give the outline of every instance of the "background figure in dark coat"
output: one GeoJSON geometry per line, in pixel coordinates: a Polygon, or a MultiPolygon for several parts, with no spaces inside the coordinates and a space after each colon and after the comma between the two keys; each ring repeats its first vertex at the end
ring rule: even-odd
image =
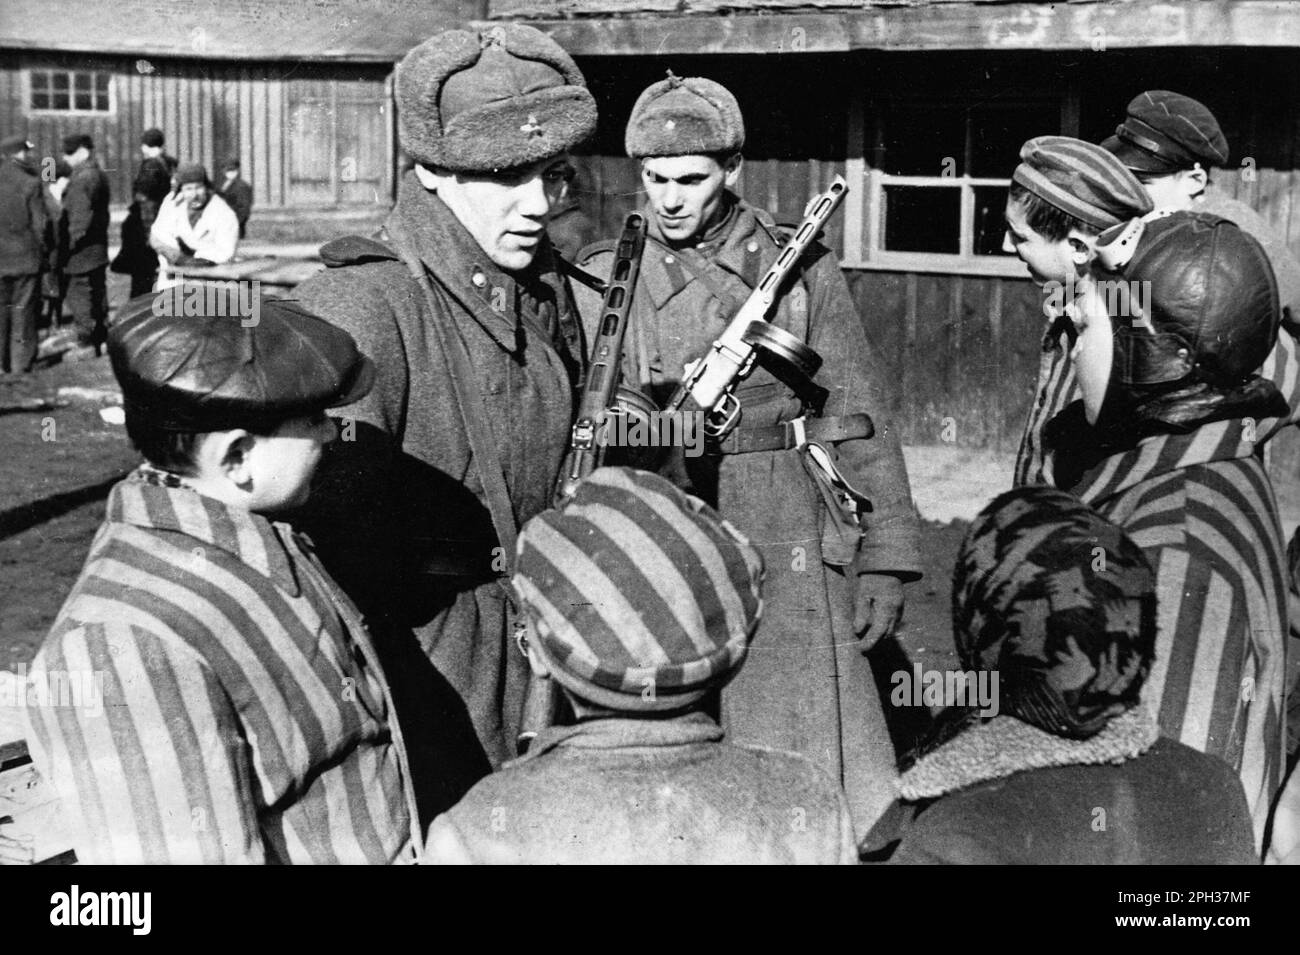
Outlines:
{"type": "Polygon", "coordinates": [[[40,274],[45,264],[49,241],[48,216],[36,170],[30,159],[34,146],[23,136],[10,136],[0,143],[0,238],[0,372],[26,372],[31,370],[37,351],[37,320],[40,302],[40,274]]]}
{"type": "Polygon", "coordinates": [[[63,198],[72,175],[71,167],[60,158],[55,165],[55,180],[44,186],[42,193],[48,215],[46,268],[41,277],[41,292],[44,304],[44,313],[37,322],[40,327],[58,328],[62,321],[62,310],[67,284],[62,264],[66,261],[68,248],[68,234],[66,217],[63,213],[63,198]]]}
{"type": "Polygon", "coordinates": [[[107,177],[95,159],[93,139],[87,135],[71,135],[63,139],[63,156],[74,171],[62,201],[68,229],[69,249],[64,268],[68,280],[67,301],[73,313],[79,345],[97,348],[106,341],[106,281],[110,191],[107,177]]]}
{"type": "MultiPolygon", "coordinates": [[[[1000,495],[975,519],[959,551],[953,583],[954,634],[961,664],[974,679],[948,683],[947,710],[918,758],[897,782],[901,798],[862,844],[865,858],[896,863],[1026,864],[1253,864],[1258,862],[1245,790],[1233,770],[1222,760],[1159,734],[1154,711],[1139,699],[1156,653],[1156,575],[1140,547],[1121,529],[1069,493],[1033,485],[1000,495]]],[[[921,689],[896,683],[895,694],[916,701],[921,689]]]]}
{"type": "Polygon", "coordinates": [[[241,165],[237,158],[231,158],[223,164],[223,179],[216,190],[236,214],[239,224],[239,237],[241,241],[246,235],[246,226],[251,214],[253,203],[253,187],[240,177],[241,165]]]}
{"type": "Polygon", "coordinates": [[[157,278],[158,266],[157,256],[149,244],[150,231],[159,211],[160,204],[173,189],[173,178],[179,161],[164,152],[165,139],[161,130],[154,128],[145,131],[141,138],[142,159],[133,182],[133,202],[121,227],[121,250],[112,265],[113,271],[131,276],[130,299],[152,291],[157,278]]]}

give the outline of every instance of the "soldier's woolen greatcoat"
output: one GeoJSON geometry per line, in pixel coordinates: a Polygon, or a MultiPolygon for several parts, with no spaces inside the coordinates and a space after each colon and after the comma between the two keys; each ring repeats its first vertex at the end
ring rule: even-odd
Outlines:
{"type": "MultiPolygon", "coordinates": [[[[769,320],[817,350],[824,362],[815,380],[830,391],[825,416],[870,413],[876,425],[875,438],[846,440],[836,447],[837,461],[848,478],[874,504],[853,565],[839,568],[822,562],[821,533],[826,517],[819,493],[794,448],[686,459],[691,486],[760,548],[768,568],[764,618],[744,670],[723,693],[722,713],[729,740],[801,752],[844,783],[855,823],[864,830],[891,800],[894,754],[870,667],[853,630],[853,592],[856,572],[887,572],[908,580],[921,576],[918,529],[898,436],[888,423],[888,388],[837,263],[823,246],[813,247],[769,320]]],[[[694,250],[671,250],[661,241],[651,208],[645,209],[651,230],[635,294],[624,353],[625,380],[664,403],[682,377],[684,364],[703,355],[775,260],[783,239],[768,214],[729,195],[730,213],[694,250]]],[[[801,415],[800,400],[768,371],[759,368],[741,387],[742,431],[785,423],[801,415]]],[[[607,274],[612,256],[606,245],[585,252],[582,266],[600,277],[607,274]]],[[[594,322],[600,303],[594,292],[574,286],[584,322],[594,322]]]]}
{"type": "Polygon", "coordinates": [[[434,314],[387,236],[381,242],[352,236],[326,245],[321,254],[331,268],[296,289],[304,306],[350,332],[380,369],[373,393],[346,411],[356,430],[334,443],[307,524],[329,566],[369,614],[384,618],[392,631],[413,630],[426,655],[462,698],[483,749],[494,766],[512,755],[528,665],[508,634],[506,594],[498,579],[503,566],[484,495],[432,323],[438,322],[463,339],[471,359],[517,521],[522,523],[548,506],[567,443],[582,344],[566,283],[556,275],[548,247],[518,280],[495,267],[443,202],[408,173],[385,231],[411,237],[417,255],[434,280],[438,311],[434,314]]]}

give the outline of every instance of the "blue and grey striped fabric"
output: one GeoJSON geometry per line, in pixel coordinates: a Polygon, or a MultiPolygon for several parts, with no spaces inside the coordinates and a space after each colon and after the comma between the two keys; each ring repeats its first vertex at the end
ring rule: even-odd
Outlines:
{"type": "MultiPolygon", "coordinates": [[[[1285,326],[1259,373],[1276,385],[1292,409],[1287,417],[1220,421],[1203,425],[1187,435],[1155,435],[1142,441],[1140,455],[1110,458],[1086,475],[1074,491],[1086,499],[1112,494],[1153,474],[1208,461],[1248,457],[1283,428],[1300,421],[1300,343],[1285,326]]],[[[1049,334],[1044,343],[1037,392],[1022,437],[1015,466],[1013,487],[1055,483],[1051,457],[1044,445],[1044,430],[1048,422],[1081,396],[1064,334],[1049,334]]]]}
{"type": "Polygon", "coordinates": [[[34,762],[53,783],[71,825],[79,860],[94,863],[384,863],[409,859],[415,810],[400,732],[382,673],[358,615],[291,529],[186,489],[157,483],[157,472],[141,469],[112,489],[106,517],[81,575],[31,668],[31,685],[45,685],[62,674],[95,674],[104,687],[102,710],[28,696],[27,720],[34,762]]]}
{"type": "Polygon", "coordinates": [[[1113,154],[1097,145],[1073,138],[1060,136],[1043,136],[1026,141],[1020,152],[1021,162],[1014,171],[1012,179],[1052,206],[1100,230],[1143,215],[1152,210],[1152,202],[1142,184],[1113,154]]]}
{"type": "Polygon", "coordinates": [[[1157,573],[1158,618],[1156,660],[1142,698],[1158,711],[1161,733],[1225,760],[1239,772],[1252,813],[1258,849],[1285,763],[1284,695],[1287,588],[1284,572],[1283,543],[1271,484],[1258,458],[1250,457],[1196,464],[1159,473],[1148,466],[1141,481],[1132,479],[1145,451],[1143,447],[1106,462],[1112,469],[1130,474],[1129,480],[1115,482],[1118,492],[1085,487],[1084,499],[1121,527],[1145,553],[1157,573]]]}
{"type": "Polygon", "coordinates": [[[529,521],[520,534],[514,583],[541,651],[560,683],[585,700],[620,709],[665,710],[686,706],[728,678],[742,660],[761,613],[762,559],[746,539],[704,504],[655,474],[612,467],[595,470],[564,508],[545,512],[529,521]]]}

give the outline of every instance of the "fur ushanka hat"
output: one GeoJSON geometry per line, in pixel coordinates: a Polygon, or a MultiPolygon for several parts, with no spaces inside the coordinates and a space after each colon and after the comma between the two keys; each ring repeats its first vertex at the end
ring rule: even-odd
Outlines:
{"type": "Polygon", "coordinates": [[[575,62],[557,43],[535,28],[505,24],[484,31],[448,30],[429,38],[408,53],[395,72],[400,145],[420,165],[457,172],[486,173],[532,164],[564,153],[591,135],[597,125],[597,107],[575,62]]]}

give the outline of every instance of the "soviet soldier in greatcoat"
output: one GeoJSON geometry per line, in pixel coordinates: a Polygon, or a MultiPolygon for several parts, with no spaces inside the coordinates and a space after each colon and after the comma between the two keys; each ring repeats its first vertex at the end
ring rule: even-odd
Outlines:
{"type": "MultiPolygon", "coordinates": [[[[768,319],[819,353],[824,362],[814,380],[830,392],[817,416],[786,385],[764,369],[756,370],[736,391],[743,409],[739,428],[698,456],[680,455],[675,480],[717,508],[759,547],[769,568],[764,628],[754,645],[749,666],[721,696],[722,717],[730,740],[802,752],[843,782],[857,828],[863,833],[890,801],[895,757],[865,650],[895,628],[903,609],[903,583],[920,578],[919,530],[898,437],[888,423],[888,388],[834,255],[814,243],[768,319]],[[864,525],[847,530],[833,518],[799,444],[799,418],[806,438],[830,448],[844,474],[873,503],[864,525]],[[865,415],[874,420],[875,437],[868,437],[865,415]]],[[[648,238],[624,350],[624,380],[663,404],[683,378],[684,366],[705,354],[775,259],[785,239],[770,214],[736,196],[745,128],[736,98],[717,82],[670,76],[642,92],[627,124],[625,145],[629,156],[640,160],[647,201],[648,238]]],[[[598,277],[609,270],[611,251],[606,244],[585,249],[580,265],[598,277]]],[[[584,322],[593,322],[600,306],[593,292],[575,286],[584,322]]]]}
{"type": "Polygon", "coordinates": [[[566,151],[594,132],[596,105],[572,59],[552,40],[532,28],[510,25],[482,32],[447,30],[412,49],[395,72],[401,146],[416,165],[401,178],[397,203],[378,238],[347,237],[322,247],[327,269],[296,289],[302,305],[349,331],[379,367],[375,389],[347,411],[337,452],[327,459],[313,510],[302,518],[328,566],[386,638],[386,669],[402,674],[397,703],[437,710],[410,717],[413,751],[421,734],[446,749],[457,726],[473,729],[469,776],[458,776],[445,751],[435,755],[431,785],[442,787],[440,808],[446,808],[478,777],[513,754],[529,667],[515,643],[503,573],[509,568],[497,528],[503,520],[515,527],[549,506],[566,446],[582,358],[581,330],[566,281],[558,276],[544,227],[570,172],[566,151]]]}

